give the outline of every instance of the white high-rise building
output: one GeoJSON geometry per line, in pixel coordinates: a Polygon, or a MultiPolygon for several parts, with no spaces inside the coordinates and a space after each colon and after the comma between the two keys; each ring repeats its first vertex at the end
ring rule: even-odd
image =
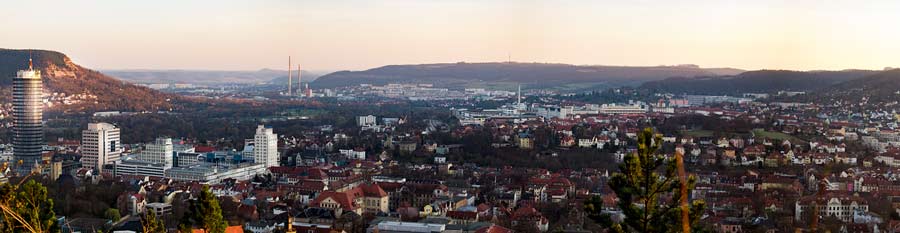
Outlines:
{"type": "Polygon", "coordinates": [[[93,169],[102,170],[103,165],[112,164],[119,160],[122,150],[120,139],[120,129],[111,124],[105,123],[89,123],[87,129],[82,132],[82,156],[81,161],[83,167],[93,169]]]}
{"type": "Polygon", "coordinates": [[[366,126],[373,126],[377,124],[376,119],[377,121],[376,116],[372,115],[369,115],[365,116],[358,116],[357,123],[359,124],[357,125],[363,127],[366,126]]]}
{"type": "Polygon", "coordinates": [[[264,164],[266,168],[270,167],[279,166],[279,155],[277,149],[278,138],[277,134],[274,134],[272,128],[262,125],[258,125],[254,139],[254,146],[253,151],[255,164],[256,163],[264,164]]]}
{"type": "Polygon", "coordinates": [[[147,162],[159,164],[163,165],[164,169],[168,169],[173,167],[174,155],[174,146],[171,138],[157,138],[153,143],[149,143],[145,145],[143,151],[140,152],[139,160],[147,162]]]}

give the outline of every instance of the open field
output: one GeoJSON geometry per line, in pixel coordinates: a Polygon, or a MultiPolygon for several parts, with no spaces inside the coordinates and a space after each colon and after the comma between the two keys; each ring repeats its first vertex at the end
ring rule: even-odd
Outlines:
{"type": "Polygon", "coordinates": [[[710,130],[684,130],[680,132],[682,135],[694,137],[712,137],[714,134],[714,132],[710,130]]]}
{"type": "Polygon", "coordinates": [[[762,129],[754,129],[752,132],[755,137],[759,137],[764,138],[776,140],[789,140],[793,142],[802,142],[803,140],[787,134],[779,132],[766,131],[762,129]]]}

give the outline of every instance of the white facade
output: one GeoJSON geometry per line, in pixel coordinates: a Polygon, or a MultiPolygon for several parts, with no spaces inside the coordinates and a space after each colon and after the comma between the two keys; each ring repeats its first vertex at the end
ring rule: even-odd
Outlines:
{"type": "Polygon", "coordinates": [[[275,232],[276,227],[274,223],[262,222],[260,223],[269,223],[267,224],[254,224],[250,222],[246,222],[244,226],[245,232],[256,233],[270,233],[275,232]]]}
{"type": "Polygon", "coordinates": [[[177,167],[186,167],[195,165],[200,163],[204,155],[198,154],[200,153],[186,152],[178,152],[177,155],[177,167]]]}
{"type": "MultiPolygon", "coordinates": [[[[868,204],[860,198],[856,197],[833,197],[825,199],[825,203],[819,205],[819,216],[828,216],[835,217],[845,222],[849,222],[853,220],[854,216],[868,214],[868,204]]],[[[798,202],[795,205],[795,219],[800,221],[803,211],[811,211],[815,207],[814,203],[808,202],[804,203],[798,202]]]]}
{"type": "Polygon", "coordinates": [[[607,104],[603,104],[600,108],[599,113],[604,114],[642,114],[648,112],[649,109],[645,106],[640,104],[624,105],[607,104]]]}
{"type": "Polygon", "coordinates": [[[83,167],[88,168],[102,170],[103,165],[112,164],[119,160],[123,149],[120,140],[120,130],[113,125],[106,123],[89,123],[87,129],[82,132],[82,146],[81,150],[82,154],[81,162],[83,167]]]}
{"type": "Polygon", "coordinates": [[[350,159],[354,159],[363,160],[366,158],[366,153],[363,149],[363,151],[358,151],[350,149],[343,149],[339,150],[339,153],[350,159]]]}
{"type": "Polygon", "coordinates": [[[142,176],[161,177],[165,177],[165,173],[166,169],[162,164],[157,163],[153,163],[137,160],[139,159],[124,159],[121,161],[116,162],[115,176],[129,175],[134,176],[142,176]]]}
{"type": "Polygon", "coordinates": [[[447,229],[445,224],[422,223],[414,222],[385,221],[383,221],[375,226],[371,227],[373,230],[389,232],[420,232],[424,233],[435,232],[443,232],[447,229]]]}
{"type": "Polygon", "coordinates": [[[372,115],[368,115],[366,116],[358,116],[358,121],[357,119],[358,126],[362,126],[360,127],[367,126],[372,126],[377,124],[376,121],[376,117],[372,115]]]}
{"type": "Polygon", "coordinates": [[[561,106],[563,107],[555,106],[542,106],[534,108],[538,115],[543,117],[547,119],[558,118],[566,118],[571,115],[575,112],[574,106],[561,106]]]}
{"type": "Polygon", "coordinates": [[[153,211],[154,214],[159,217],[164,217],[169,215],[173,213],[173,208],[171,204],[156,202],[152,203],[149,203],[144,206],[147,211],[153,211]]]}
{"type": "Polygon", "coordinates": [[[598,142],[597,139],[598,138],[581,138],[583,139],[578,139],[578,146],[581,147],[588,148],[597,147],[598,142]]]}
{"type": "Polygon", "coordinates": [[[883,163],[891,167],[900,167],[900,159],[898,159],[892,155],[879,155],[874,158],[875,162],[883,163]]]}
{"type": "Polygon", "coordinates": [[[277,149],[278,135],[274,134],[272,128],[266,127],[262,125],[259,125],[254,138],[254,146],[253,150],[255,163],[264,164],[266,168],[270,167],[279,166],[279,155],[277,149]]]}
{"type": "Polygon", "coordinates": [[[152,143],[146,144],[143,151],[141,151],[139,158],[142,161],[153,163],[161,164],[165,169],[172,168],[174,164],[174,146],[171,138],[158,138],[152,143]]]}
{"type": "Polygon", "coordinates": [[[169,169],[165,171],[165,177],[175,180],[182,181],[194,181],[211,184],[215,184],[227,179],[234,179],[240,181],[251,180],[255,175],[265,173],[268,169],[261,164],[255,163],[243,163],[235,165],[220,165],[205,163],[200,164],[188,167],[180,167],[169,169]]]}

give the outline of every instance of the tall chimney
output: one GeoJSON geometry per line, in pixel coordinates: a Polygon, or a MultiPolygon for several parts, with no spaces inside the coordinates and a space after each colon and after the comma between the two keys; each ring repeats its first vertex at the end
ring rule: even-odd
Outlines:
{"type": "MultiPolygon", "coordinates": [[[[300,63],[297,63],[297,88],[303,87],[300,85],[303,85],[303,77],[300,77],[301,73],[302,74],[300,70],[300,63]]],[[[300,91],[297,91],[297,94],[300,94],[300,91]]]]}
{"type": "Polygon", "coordinates": [[[519,83],[517,93],[517,104],[521,104],[521,86],[519,83]]]}
{"type": "Polygon", "coordinates": [[[292,95],[292,69],[291,71],[292,66],[291,62],[291,58],[289,55],[288,64],[288,88],[287,95],[290,96],[292,95]]]}

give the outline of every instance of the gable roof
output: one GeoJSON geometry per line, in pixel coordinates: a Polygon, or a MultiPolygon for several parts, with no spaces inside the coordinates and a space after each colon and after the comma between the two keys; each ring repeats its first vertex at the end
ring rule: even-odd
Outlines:
{"type": "Polygon", "coordinates": [[[481,228],[474,232],[477,233],[510,233],[515,232],[511,230],[495,224],[490,226],[481,228]]]}
{"type": "Polygon", "coordinates": [[[378,184],[362,184],[354,188],[343,192],[326,191],[319,194],[310,204],[311,206],[320,207],[321,202],[330,199],[339,204],[343,210],[352,210],[358,208],[358,207],[354,201],[358,198],[371,197],[376,197],[378,198],[387,197],[388,195],[378,184]]]}
{"type": "Polygon", "coordinates": [[[319,207],[322,202],[330,199],[339,204],[342,209],[347,210],[352,210],[356,208],[355,204],[347,193],[343,192],[326,191],[319,194],[310,204],[312,206],[319,207]]]}
{"type": "MultiPolygon", "coordinates": [[[[243,233],[243,227],[241,226],[229,226],[225,228],[225,233],[243,233]]],[[[192,229],[192,233],[205,233],[207,232],[203,229],[192,229]]]]}

